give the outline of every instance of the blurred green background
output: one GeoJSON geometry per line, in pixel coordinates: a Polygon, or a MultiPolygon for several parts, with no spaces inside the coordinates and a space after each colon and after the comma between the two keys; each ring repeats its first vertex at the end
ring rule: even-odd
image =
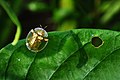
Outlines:
{"type": "MultiPolygon", "coordinates": [[[[25,39],[27,35],[27,34],[30,30],[31,29],[37,27],[41,24],[44,28],[44,26],[49,26],[45,29],[48,31],[63,31],[73,29],[87,28],[102,29],[106,29],[120,31],[120,0],[4,0],[14,12],[17,16],[21,24],[22,28],[20,39],[25,39]]],[[[14,25],[12,21],[8,15],[3,7],[5,5],[1,5],[3,6],[0,6],[0,49],[13,41],[14,37],[16,33],[16,25],[14,25]]],[[[0,0],[1,3],[2,0],[0,0]]]]}

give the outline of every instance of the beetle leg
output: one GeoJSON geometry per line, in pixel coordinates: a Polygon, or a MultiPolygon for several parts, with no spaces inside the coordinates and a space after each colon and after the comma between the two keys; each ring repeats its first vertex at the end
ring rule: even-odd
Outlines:
{"type": "Polygon", "coordinates": [[[45,38],[44,41],[48,42],[47,41],[49,40],[45,38]]]}

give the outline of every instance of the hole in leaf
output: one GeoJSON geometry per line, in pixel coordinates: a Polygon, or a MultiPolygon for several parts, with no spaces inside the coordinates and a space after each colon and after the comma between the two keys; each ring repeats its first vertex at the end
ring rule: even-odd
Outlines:
{"type": "Polygon", "coordinates": [[[99,48],[103,43],[102,39],[101,38],[96,36],[97,37],[93,37],[91,42],[94,47],[99,48]]]}

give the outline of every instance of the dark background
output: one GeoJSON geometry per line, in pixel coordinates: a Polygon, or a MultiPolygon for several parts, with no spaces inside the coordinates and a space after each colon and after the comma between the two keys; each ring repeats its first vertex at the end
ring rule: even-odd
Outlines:
{"type": "MultiPolygon", "coordinates": [[[[16,14],[22,26],[22,33],[20,39],[25,39],[27,35],[27,34],[32,28],[39,27],[40,23],[44,29],[44,26],[48,26],[46,29],[46,31],[50,32],[51,31],[63,31],[73,29],[89,28],[100,29],[105,29],[117,31],[120,31],[120,0],[6,0],[6,1],[10,6],[16,14]]],[[[3,8],[0,5],[0,49],[13,41],[15,35],[16,29],[16,27],[10,19],[9,17],[3,8]]]]}

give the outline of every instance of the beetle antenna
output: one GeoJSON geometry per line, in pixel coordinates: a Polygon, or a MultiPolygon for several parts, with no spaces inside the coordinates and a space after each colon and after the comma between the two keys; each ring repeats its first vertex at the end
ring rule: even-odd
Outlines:
{"type": "Polygon", "coordinates": [[[46,29],[48,27],[46,26],[43,28],[46,29]]]}
{"type": "Polygon", "coordinates": [[[40,28],[42,28],[42,25],[40,23],[40,28]]]}

